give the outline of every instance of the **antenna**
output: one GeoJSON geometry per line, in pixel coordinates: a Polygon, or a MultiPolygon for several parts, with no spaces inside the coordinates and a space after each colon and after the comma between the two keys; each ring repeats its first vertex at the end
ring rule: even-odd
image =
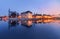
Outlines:
{"type": "Polygon", "coordinates": [[[10,9],[10,8],[9,8],[8,13],[9,17],[11,12],[10,9]]]}

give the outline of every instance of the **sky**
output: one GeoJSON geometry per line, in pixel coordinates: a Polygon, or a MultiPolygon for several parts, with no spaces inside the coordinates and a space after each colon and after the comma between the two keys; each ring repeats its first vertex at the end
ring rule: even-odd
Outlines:
{"type": "Polygon", "coordinates": [[[60,14],[60,0],[0,0],[0,16],[4,15],[8,15],[8,9],[10,8],[11,11],[16,11],[20,13],[28,10],[34,12],[32,13],[45,14],[56,14],[54,15],[59,14],[60,14]]]}

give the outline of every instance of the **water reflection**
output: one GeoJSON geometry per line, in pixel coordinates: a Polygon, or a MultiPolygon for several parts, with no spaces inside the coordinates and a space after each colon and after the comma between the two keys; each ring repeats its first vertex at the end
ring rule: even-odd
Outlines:
{"type": "Polygon", "coordinates": [[[52,19],[47,19],[49,20],[18,20],[20,21],[14,20],[9,20],[8,22],[9,26],[15,26],[19,24],[20,24],[24,26],[30,27],[34,24],[33,23],[39,24],[37,23],[50,23],[56,21],[52,19]]]}
{"type": "Polygon", "coordinates": [[[32,20],[23,20],[22,22],[21,20],[21,25],[28,27],[31,27],[32,25],[32,20]]]}
{"type": "Polygon", "coordinates": [[[19,25],[18,21],[16,20],[8,20],[9,29],[10,27],[14,27],[18,25],[19,25]]]}
{"type": "MultiPolygon", "coordinates": [[[[57,24],[55,23],[53,24],[52,22],[59,22],[59,20],[58,21],[57,20],[53,20],[53,19],[46,19],[46,20],[23,20],[22,22],[20,19],[18,22],[17,20],[8,20],[8,24],[7,24],[5,26],[4,25],[2,25],[2,23],[1,23],[0,29],[2,32],[3,30],[1,30],[1,28],[3,28],[4,27],[4,34],[6,32],[6,35],[5,36],[8,35],[8,39],[9,37],[11,38],[11,35],[13,38],[20,38],[21,39],[21,38],[25,38],[26,39],[26,38],[30,38],[30,39],[34,38],[34,39],[37,38],[37,39],[40,39],[41,38],[41,39],[47,39],[48,38],[48,39],[51,38],[51,39],[55,39],[55,38],[58,39],[60,37],[60,24],[57,24]],[[47,23],[51,23],[51,24],[47,24],[47,23]],[[8,30],[8,27],[9,27],[9,30],[8,30]],[[9,26],[7,26],[9,24],[9,26]],[[44,23],[46,23],[44,24],[44,23]],[[25,26],[25,27],[24,27],[25,26]],[[16,36],[17,35],[17,36],[16,36]]],[[[0,33],[1,34],[1,33],[0,33]]],[[[3,33],[2,34],[3,34],[3,33]]],[[[4,36],[4,35],[3,35],[4,36]]]]}
{"type": "Polygon", "coordinates": [[[47,20],[36,20],[32,22],[34,23],[38,23],[36,24],[40,23],[44,23],[42,24],[46,23],[50,23],[54,21],[53,19],[49,19],[47,20]]]}
{"type": "MultiPolygon", "coordinates": [[[[20,24],[24,26],[31,27],[33,24],[34,22],[36,24],[41,23],[39,24],[43,23],[44,24],[49,23],[56,22],[60,23],[60,20],[57,20],[57,21],[53,19],[46,19],[34,20],[13,20],[9,19],[8,22],[9,26],[15,26],[20,24]]],[[[5,21],[6,22],[8,20],[3,19],[4,22],[5,21]]],[[[2,19],[0,19],[1,20],[2,22],[2,19]]]]}

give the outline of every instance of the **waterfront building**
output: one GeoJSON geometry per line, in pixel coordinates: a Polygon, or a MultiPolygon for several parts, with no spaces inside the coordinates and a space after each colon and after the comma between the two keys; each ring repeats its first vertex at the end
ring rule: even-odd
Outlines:
{"type": "Polygon", "coordinates": [[[41,19],[42,17],[42,15],[40,14],[34,14],[33,17],[35,19],[41,19]]]}
{"type": "Polygon", "coordinates": [[[18,13],[15,11],[10,11],[10,8],[9,11],[9,24],[17,23],[16,24],[18,23],[18,19],[19,13],[18,13]]]}
{"type": "Polygon", "coordinates": [[[0,16],[0,21],[2,21],[2,16],[0,16]]]}
{"type": "Polygon", "coordinates": [[[32,12],[30,11],[25,11],[27,12],[22,12],[21,15],[21,23],[22,25],[31,26],[32,24],[32,20],[31,22],[32,18],[32,12]],[[31,21],[28,21],[29,20],[31,21]]]}
{"type": "Polygon", "coordinates": [[[43,13],[43,18],[46,19],[52,19],[54,18],[50,15],[44,15],[43,13]]]}
{"type": "Polygon", "coordinates": [[[32,12],[30,11],[25,11],[27,12],[22,12],[21,15],[21,19],[32,19],[32,12]]]}

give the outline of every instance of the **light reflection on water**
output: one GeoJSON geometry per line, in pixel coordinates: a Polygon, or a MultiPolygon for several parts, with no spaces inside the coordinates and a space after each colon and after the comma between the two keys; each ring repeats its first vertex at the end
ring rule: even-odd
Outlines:
{"type": "Polygon", "coordinates": [[[12,22],[14,23],[10,23],[7,21],[0,21],[0,38],[2,39],[2,38],[6,39],[4,38],[9,39],[60,39],[60,20],[53,20],[49,19],[51,20],[39,20],[31,21],[33,20],[23,21],[18,21],[18,23],[12,22]],[[23,23],[23,24],[22,25],[22,23],[23,23]],[[25,25],[24,26],[24,24],[25,24],[25,25]],[[27,25],[28,25],[28,26],[27,27],[27,25]],[[30,27],[30,25],[31,25],[31,26],[30,27]]]}

